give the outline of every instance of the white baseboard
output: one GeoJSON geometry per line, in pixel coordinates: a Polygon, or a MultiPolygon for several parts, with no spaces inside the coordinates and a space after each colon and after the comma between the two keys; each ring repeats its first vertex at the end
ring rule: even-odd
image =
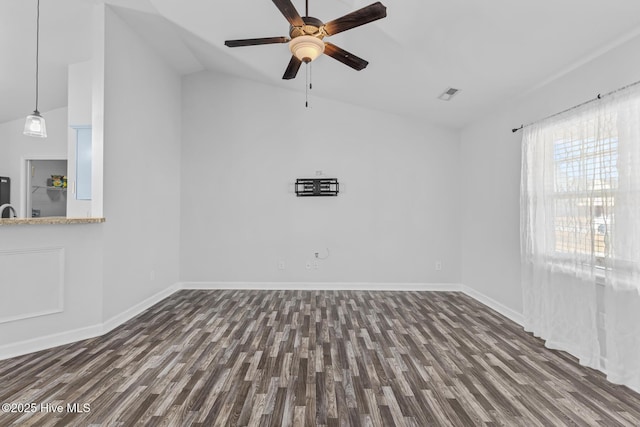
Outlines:
{"type": "Polygon", "coordinates": [[[15,343],[0,346],[0,360],[11,358],[59,346],[68,344],[102,335],[103,331],[100,324],[73,330],[39,337],[15,343]]]}
{"type": "Polygon", "coordinates": [[[473,298],[479,302],[501,314],[521,326],[525,325],[524,324],[524,319],[522,314],[517,312],[497,301],[479,292],[474,289],[467,286],[463,285],[461,291],[467,295],[473,298]]]}
{"type": "Polygon", "coordinates": [[[349,282],[183,282],[179,284],[181,289],[208,289],[212,290],[221,289],[241,289],[264,290],[364,290],[387,291],[461,291],[463,287],[461,284],[449,283],[393,283],[349,282]]]}
{"type": "Polygon", "coordinates": [[[0,346],[0,360],[11,358],[102,335],[112,330],[151,307],[180,289],[251,289],[274,290],[363,290],[386,291],[437,291],[462,292],[519,324],[523,324],[522,315],[494,300],[464,285],[455,283],[381,283],[359,282],[179,282],[138,303],[121,313],[99,324],[59,333],[48,335],[10,344],[0,346]]]}
{"type": "Polygon", "coordinates": [[[172,294],[181,288],[179,282],[165,289],[138,303],[132,307],[102,323],[102,334],[107,333],[148,309],[154,305],[172,294]]]}
{"type": "Polygon", "coordinates": [[[149,308],[180,289],[180,284],[176,283],[168,288],[138,303],[132,307],[102,323],[64,332],[39,337],[10,344],[0,346],[0,360],[11,358],[83,340],[100,336],[110,331],[143,312],[149,308]]]}
{"type": "Polygon", "coordinates": [[[465,285],[454,283],[381,283],[359,282],[181,282],[180,289],[244,289],[267,290],[364,290],[387,291],[437,291],[462,292],[522,326],[523,322],[522,314],[517,312],[487,296],[465,285]]]}

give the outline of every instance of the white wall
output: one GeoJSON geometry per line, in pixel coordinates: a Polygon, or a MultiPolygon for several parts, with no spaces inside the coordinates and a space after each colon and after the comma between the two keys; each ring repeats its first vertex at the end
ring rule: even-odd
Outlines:
{"type": "MultiPolygon", "coordinates": [[[[460,282],[459,183],[459,141],[455,133],[393,115],[312,97],[309,110],[304,108],[304,92],[284,90],[219,74],[203,72],[185,78],[183,82],[183,125],[181,207],[181,277],[183,281],[317,282],[452,283],[460,282]],[[339,196],[334,198],[297,198],[292,191],[295,178],[312,177],[320,170],[328,177],[337,177],[342,187],[339,196]],[[331,255],[317,268],[306,269],[306,263],[315,261],[314,252],[326,257],[326,247],[331,255]],[[435,271],[435,261],[442,261],[442,271],[435,271]],[[285,270],[278,269],[279,261],[285,261],[285,270]]],[[[303,83],[297,81],[291,85],[302,90],[303,83]]]]}
{"type": "MultiPolygon", "coordinates": [[[[106,11],[104,129],[104,212],[108,222],[102,225],[38,226],[4,226],[0,228],[0,251],[7,253],[29,249],[64,247],[65,296],[63,312],[0,324],[0,355],[7,344],[73,331],[106,322],[179,281],[462,283],[512,309],[521,312],[519,256],[519,190],[520,134],[511,134],[511,127],[543,117],[633,81],[640,75],[639,38],[630,42],[464,129],[461,134],[385,113],[312,97],[310,110],[305,109],[303,91],[287,91],[206,71],[185,78],[181,84],[180,77],[158,58],[108,7],[106,11]],[[291,186],[297,177],[313,176],[317,170],[340,180],[343,192],[336,198],[295,198],[291,186]],[[329,258],[319,262],[319,268],[305,269],[307,261],[314,262],[313,252],[324,255],[329,247],[329,258]],[[435,261],[442,261],[442,271],[434,270],[435,261]],[[277,269],[281,260],[286,269],[277,269]]],[[[11,149],[27,150],[34,144],[57,151],[56,135],[61,134],[59,153],[66,153],[67,109],[46,112],[49,140],[32,140],[22,136],[22,121],[0,124],[0,141],[11,149]]],[[[1,277],[0,290],[21,286],[19,274],[1,277]]],[[[16,176],[8,162],[2,153],[0,175],[16,176]]]]}
{"type": "MultiPolygon", "coordinates": [[[[151,51],[110,9],[97,4],[95,17],[98,33],[106,25],[106,35],[97,34],[98,43],[105,41],[104,61],[99,48],[93,61],[92,74],[98,72],[99,78],[93,78],[91,120],[101,132],[104,105],[104,198],[106,224],[0,226],[0,255],[3,265],[9,265],[14,256],[25,262],[32,256],[34,266],[40,250],[62,254],[62,266],[50,265],[51,274],[39,271],[37,277],[51,277],[40,283],[29,282],[33,298],[38,298],[37,288],[50,293],[61,287],[64,295],[63,309],[59,312],[0,323],[0,358],[48,347],[100,334],[144,308],[150,297],[160,295],[178,282],[180,206],[177,199],[180,183],[180,151],[181,85],[179,76],[157,58],[151,51]],[[104,62],[104,103],[99,89],[102,85],[100,68],[104,62]]],[[[51,138],[62,129],[64,133],[59,142],[61,152],[67,154],[67,109],[45,113],[50,137],[44,147],[53,147],[51,138]]],[[[0,295],[11,295],[10,291],[25,287],[25,273],[18,268],[11,272],[4,271],[0,278],[0,295]]],[[[22,124],[10,123],[0,126],[0,138],[24,149],[30,145],[17,145],[22,139],[22,124]]],[[[83,110],[70,113],[70,117],[78,117],[86,113],[86,106],[73,105],[83,110]]]]}
{"type": "Polygon", "coordinates": [[[522,313],[522,296],[520,284],[519,199],[521,132],[512,134],[511,129],[558,112],[593,98],[599,93],[606,93],[638,80],[640,75],[640,38],[636,38],[574,70],[549,84],[500,108],[493,114],[464,129],[461,135],[461,157],[463,174],[462,189],[462,283],[518,312],[522,313]]]}
{"type": "MultiPolygon", "coordinates": [[[[25,351],[31,351],[92,335],[93,333],[81,331],[102,322],[102,226],[92,225],[12,225],[0,226],[0,256],[10,257],[27,250],[31,251],[43,249],[62,248],[64,252],[63,279],[64,304],[63,312],[0,323],[0,358],[25,351]],[[26,342],[24,346],[15,344],[26,342]]],[[[0,295],[11,295],[11,289],[22,289],[24,293],[31,291],[25,285],[25,277],[29,272],[21,271],[8,272],[3,270],[0,280],[0,295]]],[[[49,272],[41,272],[49,278],[40,284],[39,291],[29,294],[35,306],[50,290],[59,288],[57,272],[53,270],[49,272]]],[[[33,269],[41,269],[41,265],[33,264],[33,269]]],[[[25,307],[25,314],[29,314],[29,308],[25,307]]]]}
{"type": "MultiPolygon", "coordinates": [[[[69,65],[68,80],[68,122],[70,127],[85,126],[91,126],[92,122],[92,69],[93,65],[92,60],[80,63],[69,65]]],[[[67,212],[67,217],[86,217],[91,216],[91,200],[76,200],[75,188],[76,172],[76,147],[77,133],[72,127],[68,133],[68,181],[70,189],[68,193],[67,212]]]]}
{"type": "MultiPolygon", "coordinates": [[[[8,225],[0,227],[0,256],[10,259],[15,256],[28,260],[31,255],[37,261],[37,250],[61,249],[64,254],[62,272],[63,308],[61,312],[0,323],[0,358],[51,346],[93,335],[91,327],[102,322],[102,227],[98,225],[39,225],[25,226],[8,225]]],[[[48,136],[45,140],[22,135],[24,123],[22,119],[0,124],[1,157],[0,166],[0,175],[12,177],[12,204],[21,207],[19,216],[24,217],[24,181],[23,158],[67,158],[67,107],[42,113],[46,120],[48,136]]],[[[40,299],[59,288],[58,271],[39,271],[46,278],[36,290],[28,287],[28,271],[3,271],[0,278],[0,295],[11,295],[11,291],[17,289],[28,292],[34,306],[40,304],[40,299]]],[[[22,307],[26,316],[31,315],[29,307],[22,307]]],[[[42,270],[43,266],[34,263],[32,268],[42,270]]]]}
{"type": "Polygon", "coordinates": [[[69,65],[68,76],[68,114],[70,126],[82,126],[91,125],[92,119],[92,61],[88,61],[69,65]]]}
{"type": "Polygon", "coordinates": [[[25,159],[67,159],[67,108],[60,108],[42,113],[46,121],[48,138],[36,138],[23,135],[24,119],[20,119],[0,124],[0,172],[0,176],[9,176],[11,180],[11,203],[18,211],[18,217],[25,217],[26,201],[26,178],[25,159]]]}
{"type": "Polygon", "coordinates": [[[145,299],[178,282],[180,205],[179,201],[180,181],[181,78],[155,54],[111,9],[106,8],[104,131],[104,213],[107,220],[104,226],[104,317],[109,319],[145,299]]]}
{"type": "MultiPolygon", "coordinates": [[[[11,290],[20,289],[33,301],[33,306],[46,305],[46,301],[39,301],[52,293],[62,289],[63,301],[61,312],[32,316],[30,307],[21,307],[15,310],[28,317],[0,323],[0,359],[93,336],[102,332],[103,312],[103,226],[99,224],[79,225],[0,225],[0,254],[5,260],[20,259],[31,264],[44,280],[34,288],[30,282],[30,272],[17,268],[12,271],[3,271],[0,280],[0,295],[11,295],[11,290]],[[59,269],[38,265],[38,251],[61,252],[63,262],[59,269]]],[[[78,114],[71,112],[83,107],[78,104],[75,96],[71,96],[69,108],[62,108],[42,113],[47,123],[48,139],[33,138],[22,135],[24,119],[0,124],[0,138],[2,142],[0,160],[0,175],[12,176],[12,193],[13,203],[21,206],[20,216],[24,216],[24,200],[22,196],[22,158],[67,158],[68,146],[68,119],[78,114]]]]}

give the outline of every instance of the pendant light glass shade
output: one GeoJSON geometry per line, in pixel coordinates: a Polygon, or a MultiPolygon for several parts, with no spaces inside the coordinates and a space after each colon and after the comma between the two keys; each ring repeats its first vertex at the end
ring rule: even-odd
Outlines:
{"type": "Polygon", "coordinates": [[[46,138],[47,136],[45,119],[41,115],[38,110],[39,88],[39,34],[40,28],[39,24],[40,12],[40,0],[37,0],[37,8],[36,55],[35,86],[35,110],[31,115],[27,116],[23,133],[28,136],[46,138]]]}
{"type": "Polygon", "coordinates": [[[24,132],[23,130],[24,135],[35,137],[46,138],[47,136],[45,120],[36,109],[31,115],[27,116],[25,123],[24,132]]]}
{"type": "Polygon", "coordinates": [[[292,53],[294,55],[303,62],[307,63],[312,61],[324,52],[325,45],[323,41],[313,36],[307,35],[303,35],[294,38],[289,42],[289,46],[292,53]]]}

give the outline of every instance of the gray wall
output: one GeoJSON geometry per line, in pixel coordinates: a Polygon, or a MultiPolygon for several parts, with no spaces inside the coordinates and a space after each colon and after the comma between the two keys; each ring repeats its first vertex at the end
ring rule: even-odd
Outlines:
{"type": "Polygon", "coordinates": [[[592,61],[577,66],[558,79],[493,111],[491,115],[478,120],[475,124],[464,129],[461,134],[462,204],[462,283],[516,311],[522,313],[522,295],[520,283],[520,244],[519,215],[520,149],[521,133],[511,133],[512,128],[558,112],[593,98],[599,93],[603,94],[636,81],[640,78],[640,38],[636,37],[592,61]]]}
{"type": "Polygon", "coordinates": [[[183,80],[183,118],[181,210],[181,277],[183,281],[452,283],[460,282],[459,183],[459,142],[456,133],[393,115],[313,97],[309,110],[304,108],[304,93],[289,91],[210,72],[201,72],[183,80]],[[292,192],[296,177],[313,177],[320,169],[326,176],[338,178],[343,190],[337,198],[297,198],[292,192]],[[326,255],[327,247],[331,256],[308,270],[306,264],[315,261],[314,252],[326,255]],[[435,261],[442,262],[443,270],[435,271],[435,261]],[[279,261],[285,261],[285,270],[278,269],[279,261]]]}
{"type": "MultiPolygon", "coordinates": [[[[2,227],[0,252],[7,254],[40,247],[64,249],[64,312],[0,324],[0,356],[4,347],[31,349],[101,332],[93,327],[135,308],[141,301],[182,281],[462,283],[515,311],[521,312],[519,253],[519,194],[520,134],[511,134],[511,127],[548,115],[638,79],[640,72],[640,40],[635,40],[575,70],[557,81],[497,109],[460,133],[384,113],[314,98],[310,110],[303,109],[303,92],[290,92],[214,73],[198,73],[181,80],[114,13],[107,9],[104,174],[105,225],[2,227]],[[335,199],[297,199],[290,188],[296,177],[312,175],[318,170],[340,179],[344,191],[335,199]],[[328,259],[308,271],[305,266],[317,251],[324,256],[326,247],[331,251],[328,259]],[[442,271],[435,271],[435,261],[442,261],[442,271]],[[278,269],[278,262],[285,261],[285,270],[278,269]]],[[[66,109],[46,113],[51,135],[57,123],[66,128],[66,109]]],[[[0,280],[0,291],[20,286],[20,272],[0,280]]],[[[20,134],[20,122],[0,125],[0,137],[20,134]]]]}
{"type": "Polygon", "coordinates": [[[104,136],[104,214],[108,221],[104,225],[104,317],[108,319],[178,282],[180,206],[178,195],[180,191],[180,156],[181,88],[180,77],[153,52],[111,9],[107,8],[106,17],[104,136]]]}
{"type": "MultiPolygon", "coordinates": [[[[6,258],[37,259],[40,249],[53,249],[61,261],[51,272],[51,282],[39,284],[44,290],[54,292],[60,287],[63,294],[62,310],[56,313],[0,323],[0,358],[53,346],[102,333],[105,327],[113,327],[136,311],[146,299],[166,290],[178,282],[180,208],[177,195],[180,190],[180,128],[181,112],[180,77],[157,57],[108,7],[106,13],[104,164],[104,224],[8,226],[0,227],[0,255],[6,258]]],[[[66,153],[67,131],[67,108],[47,113],[54,125],[49,130],[53,141],[60,139],[66,153]]],[[[0,290],[8,294],[23,283],[24,270],[15,269],[0,278],[0,290]]],[[[22,135],[16,123],[10,122],[5,129],[13,135],[22,135]]]]}

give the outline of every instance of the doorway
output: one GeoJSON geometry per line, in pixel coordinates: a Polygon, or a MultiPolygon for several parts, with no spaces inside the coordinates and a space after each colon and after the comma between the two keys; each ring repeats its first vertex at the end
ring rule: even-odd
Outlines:
{"type": "Polygon", "coordinates": [[[42,217],[66,217],[67,209],[67,160],[32,160],[27,160],[26,210],[25,216],[29,218],[42,217]]]}

